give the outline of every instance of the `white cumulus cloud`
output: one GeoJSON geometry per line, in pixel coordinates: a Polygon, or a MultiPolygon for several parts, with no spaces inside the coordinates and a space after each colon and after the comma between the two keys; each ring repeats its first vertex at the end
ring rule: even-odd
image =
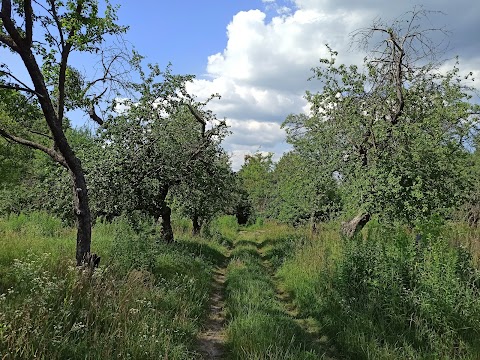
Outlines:
{"type": "MultiPolygon", "coordinates": [[[[277,157],[289,147],[284,140],[285,134],[280,125],[288,114],[309,111],[303,96],[306,89],[315,90],[321,86],[318,82],[306,80],[312,75],[311,68],[317,65],[319,58],[329,55],[325,43],[339,52],[339,61],[346,63],[360,63],[364,55],[350,49],[350,32],[369,25],[377,16],[388,21],[413,8],[413,0],[395,3],[369,0],[362,2],[354,0],[262,0],[266,9],[243,11],[235,14],[227,29],[228,40],[224,49],[208,57],[204,76],[190,85],[190,91],[205,99],[213,93],[219,93],[223,98],[211,102],[210,107],[220,118],[227,117],[233,133],[225,144],[226,149],[232,153],[234,169],[238,169],[243,161],[243,155],[257,150],[278,152],[277,157]]],[[[473,17],[466,17],[467,22],[461,20],[457,12],[447,13],[454,8],[448,0],[426,0],[425,8],[447,11],[444,23],[454,23],[459,34],[451,40],[460,44],[457,53],[461,53],[463,49],[471,49],[463,56],[474,55],[472,41],[476,42],[473,29],[480,30],[478,23],[473,17]],[[459,35],[468,36],[471,41],[467,41],[459,35]]],[[[465,63],[476,66],[475,74],[480,67],[471,56],[471,60],[466,59],[465,63]]],[[[473,5],[469,3],[479,11],[480,5],[473,5]]],[[[459,0],[460,3],[469,1],[459,0]]]]}

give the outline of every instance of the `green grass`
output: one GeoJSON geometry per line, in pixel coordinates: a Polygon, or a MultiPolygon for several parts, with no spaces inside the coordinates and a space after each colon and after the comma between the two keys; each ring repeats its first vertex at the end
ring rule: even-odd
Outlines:
{"type": "Polygon", "coordinates": [[[400,228],[389,228],[372,223],[363,235],[351,240],[339,239],[335,232],[326,231],[316,240],[297,250],[295,256],[286,262],[278,272],[285,286],[295,299],[303,316],[312,316],[318,320],[324,332],[336,343],[336,347],[348,358],[363,359],[478,359],[480,355],[480,274],[471,255],[465,248],[452,246],[449,229],[436,224],[428,224],[419,229],[422,233],[422,241],[416,245],[415,235],[400,228]]]}
{"type": "Polygon", "coordinates": [[[118,220],[113,223],[97,223],[93,231],[92,249],[102,256],[101,267],[93,273],[77,269],[74,265],[75,232],[71,229],[64,229],[58,221],[43,214],[30,216],[20,215],[0,220],[1,273],[0,290],[0,358],[5,359],[129,359],[191,359],[197,357],[195,339],[207,313],[213,265],[224,261],[226,250],[217,242],[205,239],[180,238],[176,243],[169,245],[159,243],[154,228],[148,224],[141,225],[139,230],[134,230],[126,221],[118,220]]]}
{"type": "Polygon", "coordinates": [[[276,289],[272,278],[268,272],[258,250],[264,246],[265,238],[251,240],[258,235],[253,228],[247,233],[243,232],[231,256],[231,261],[227,268],[226,279],[226,298],[227,314],[229,321],[227,329],[227,345],[232,359],[318,359],[324,355],[313,344],[302,328],[285,311],[276,296],[276,289]]]}

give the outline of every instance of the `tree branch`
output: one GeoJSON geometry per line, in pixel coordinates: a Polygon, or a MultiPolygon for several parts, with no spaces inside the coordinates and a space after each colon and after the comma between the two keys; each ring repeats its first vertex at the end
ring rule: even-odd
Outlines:
{"type": "Polygon", "coordinates": [[[16,143],[24,145],[29,147],[35,149],[39,150],[47,154],[54,160],[63,166],[68,169],[68,166],[63,156],[59,153],[52,149],[40,144],[36,143],[32,141],[21,138],[8,133],[2,129],[0,129],[0,136],[1,136],[16,143]]]}
{"type": "Polygon", "coordinates": [[[105,125],[103,119],[99,116],[98,115],[95,110],[93,103],[89,109],[88,108],[88,113],[91,119],[101,126],[105,125]]]}
{"type": "Polygon", "coordinates": [[[30,47],[32,43],[33,31],[33,11],[32,7],[31,0],[24,0],[25,23],[25,31],[26,37],[25,35],[26,44],[29,48],[30,47]]]}
{"type": "Polygon", "coordinates": [[[3,23],[3,25],[6,30],[15,44],[15,48],[17,49],[21,48],[21,43],[22,45],[23,40],[14,23],[11,17],[11,0],[2,0],[2,6],[0,14],[0,17],[3,23]]]}
{"type": "MultiPolygon", "coordinates": [[[[39,97],[43,97],[42,95],[31,88],[19,79],[9,71],[0,70],[0,75],[2,75],[10,77],[14,79],[19,84],[11,83],[5,83],[1,84],[0,82],[0,87],[7,89],[10,89],[20,91],[24,91],[35,95],[39,97]]],[[[6,68],[6,66],[3,67],[6,68]]]]}
{"type": "Polygon", "coordinates": [[[186,105],[191,113],[195,118],[201,125],[201,133],[202,137],[205,137],[205,134],[206,122],[198,113],[192,106],[191,104],[187,103],[186,104],[186,105]]]}
{"type": "Polygon", "coordinates": [[[23,87],[17,84],[0,84],[0,88],[13,90],[18,91],[24,91],[33,94],[37,96],[41,96],[40,94],[33,90],[29,88],[23,87]]]}
{"type": "MultiPolygon", "coordinates": [[[[17,45],[10,36],[0,33],[0,43],[2,43],[9,47],[9,48],[15,52],[18,52],[18,48],[19,49],[17,45]]],[[[1,15],[0,17],[1,19],[1,15]]]]}
{"type": "MultiPolygon", "coordinates": [[[[57,112],[58,120],[60,124],[63,122],[64,111],[65,97],[65,91],[66,73],[69,54],[70,54],[73,44],[70,40],[75,34],[76,30],[73,26],[69,34],[66,42],[62,50],[61,57],[59,74],[58,83],[58,91],[59,91],[57,112]]],[[[79,16],[82,10],[82,4],[84,3],[79,1],[75,11],[79,16]]],[[[62,33],[62,28],[59,28],[59,32],[62,33]]],[[[54,6],[51,7],[54,8],[54,6]]]]}

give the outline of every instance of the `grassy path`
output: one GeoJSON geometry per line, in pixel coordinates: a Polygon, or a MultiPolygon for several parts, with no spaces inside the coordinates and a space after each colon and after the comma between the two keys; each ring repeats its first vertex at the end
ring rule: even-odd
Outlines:
{"type": "Polygon", "coordinates": [[[287,294],[282,290],[281,285],[275,275],[275,268],[271,260],[274,255],[278,257],[277,244],[273,241],[266,239],[263,232],[255,231],[241,231],[238,236],[226,274],[226,304],[229,321],[227,329],[227,345],[230,352],[228,358],[233,359],[330,359],[315,324],[303,319],[297,319],[297,311],[287,294]]]}
{"type": "Polygon", "coordinates": [[[212,288],[209,303],[210,312],[203,329],[197,336],[197,350],[204,360],[210,360],[225,359],[226,355],[226,338],[225,327],[226,323],[225,300],[225,281],[226,270],[230,256],[230,249],[226,247],[223,253],[213,250],[214,256],[212,256],[217,264],[213,274],[212,288]]]}
{"type": "MultiPolygon", "coordinates": [[[[316,319],[310,317],[306,318],[301,317],[299,309],[293,301],[292,297],[287,291],[281,281],[276,274],[276,270],[270,259],[271,256],[270,251],[276,247],[269,245],[265,246],[265,243],[260,243],[257,247],[264,266],[267,270],[272,279],[275,290],[276,299],[282,307],[285,314],[291,318],[303,330],[304,334],[310,342],[314,343],[318,349],[324,349],[328,346],[327,337],[321,334],[320,325],[316,319]]],[[[328,349],[328,351],[324,351],[323,358],[328,359],[333,359],[326,353],[333,353],[335,349],[328,349]]]]}

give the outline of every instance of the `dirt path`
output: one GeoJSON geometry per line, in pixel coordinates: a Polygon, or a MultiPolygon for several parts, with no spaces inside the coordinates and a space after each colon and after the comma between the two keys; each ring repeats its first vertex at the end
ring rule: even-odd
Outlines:
{"type": "Polygon", "coordinates": [[[210,299],[210,314],[206,322],[204,331],[201,332],[198,336],[198,350],[204,359],[224,359],[225,355],[225,343],[226,339],[225,332],[225,310],[224,312],[225,305],[224,298],[225,276],[226,267],[218,268],[217,269],[214,274],[212,292],[210,299]]]}

